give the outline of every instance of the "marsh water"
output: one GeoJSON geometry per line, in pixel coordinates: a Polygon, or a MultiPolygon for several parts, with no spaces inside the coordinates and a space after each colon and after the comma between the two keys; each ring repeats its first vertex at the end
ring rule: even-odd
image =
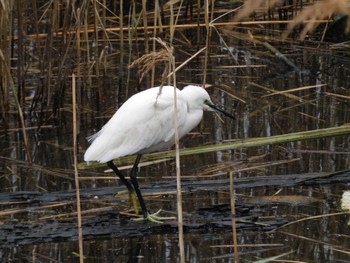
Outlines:
{"type": "MultiPolygon", "coordinates": [[[[235,115],[233,120],[207,112],[199,126],[181,141],[181,148],[217,144],[227,141],[270,136],[337,126],[349,123],[349,91],[350,61],[348,44],[307,41],[291,43],[273,42],[275,46],[294,66],[287,63],[264,46],[248,44],[243,40],[238,40],[223,30],[213,36],[206,76],[207,89],[213,100],[235,115]],[[279,92],[304,87],[305,88],[286,93],[279,92]]],[[[330,173],[349,169],[349,136],[343,135],[278,144],[189,155],[181,158],[181,173],[183,182],[208,180],[208,190],[186,190],[183,195],[183,209],[185,217],[185,262],[233,262],[232,229],[230,225],[218,228],[212,226],[215,218],[203,218],[198,223],[190,214],[201,209],[214,209],[231,203],[228,188],[215,189],[215,182],[228,179],[231,173],[235,179],[282,176],[330,173]],[[207,227],[193,227],[207,220],[207,227]]],[[[58,193],[74,192],[71,78],[61,81],[58,75],[52,77],[53,90],[63,84],[52,99],[60,102],[52,109],[33,100],[43,84],[40,73],[33,71],[25,73],[26,92],[23,105],[29,147],[25,150],[17,112],[14,107],[8,114],[7,128],[1,127],[0,189],[2,193],[25,192],[58,193]],[[29,152],[32,164],[28,164],[29,152]]],[[[247,227],[238,228],[239,257],[242,262],[251,262],[276,256],[282,261],[315,262],[350,262],[350,242],[349,215],[343,215],[326,216],[298,222],[274,231],[268,231],[258,227],[248,227],[255,222],[237,222],[247,227]]],[[[149,87],[150,79],[141,81],[136,70],[126,68],[145,48],[143,42],[135,43],[131,49],[122,54],[118,43],[108,42],[103,48],[108,54],[103,70],[96,75],[81,79],[78,100],[78,160],[83,163],[83,155],[89,144],[85,138],[98,131],[124,101],[133,94],[149,87]]],[[[87,199],[82,205],[83,210],[113,205],[110,221],[123,217],[120,228],[133,226],[131,237],[115,234],[115,229],[106,229],[103,235],[91,237],[83,229],[85,262],[179,262],[178,231],[141,232],[139,228],[151,223],[134,222],[126,216],[120,216],[119,212],[128,209],[127,198],[106,195],[87,199]]],[[[282,177],[280,185],[240,188],[235,190],[236,206],[244,206],[250,202],[244,212],[248,215],[273,221],[285,219],[289,222],[308,217],[341,212],[340,203],[343,192],[349,189],[349,182],[294,186],[285,185],[282,177]],[[266,202],[262,197],[286,196],[285,202],[266,202]],[[293,202],[287,198],[313,198],[311,202],[293,202]]],[[[0,244],[0,262],[78,262],[78,249],[77,232],[73,229],[69,237],[43,242],[39,236],[26,244],[0,244]]],[[[1,223],[9,226],[13,223],[41,224],[70,218],[75,224],[75,219],[67,214],[75,211],[74,203],[40,209],[41,205],[60,204],[56,201],[47,203],[1,203],[2,211],[23,210],[1,215],[1,223]]],[[[171,158],[139,168],[140,188],[175,181],[175,160],[171,158]]],[[[121,184],[107,168],[103,167],[79,170],[81,190],[116,188],[121,184]]],[[[205,59],[203,52],[176,73],[177,85],[180,89],[188,83],[202,85],[205,59]]],[[[158,194],[145,195],[147,205],[153,212],[162,207],[165,213],[176,212],[176,195],[160,189],[158,194]]],[[[201,48],[201,44],[183,45],[185,39],[191,39],[192,29],[176,36],[175,57],[178,66],[201,48]]],[[[156,70],[155,86],[159,84],[161,69],[156,70]]],[[[102,216],[103,212],[91,213],[82,218],[102,216]]],[[[28,39],[28,48],[35,46],[35,39],[28,39]]],[[[30,61],[29,69],[35,69],[35,61],[30,61]]]]}

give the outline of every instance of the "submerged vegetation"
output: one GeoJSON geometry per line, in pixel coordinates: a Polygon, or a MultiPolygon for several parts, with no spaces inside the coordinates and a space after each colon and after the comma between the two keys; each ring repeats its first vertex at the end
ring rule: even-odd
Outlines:
{"type": "MultiPolygon", "coordinates": [[[[233,187],[233,175],[242,179],[253,176],[329,172],[349,169],[349,143],[350,55],[349,49],[350,9],[348,0],[309,0],[183,1],[108,1],[84,0],[78,1],[0,0],[0,172],[1,192],[33,191],[40,192],[67,191],[74,188],[74,174],[78,173],[77,164],[88,145],[84,138],[98,130],[123,102],[138,91],[168,83],[181,87],[189,83],[205,86],[216,100],[236,115],[236,120],[223,123],[219,118],[205,117],[203,126],[182,142],[183,154],[182,176],[183,180],[194,180],[230,178],[233,187]]],[[[280,232],[275,235],[314,242],[317,251],[311,261],[322,262],[322,256],[331,260],[349,254],[348,241],[350,235],[346,231],[331,245],[328,237],[305,237],[298,227],[289,232],[280,232]],[[321,239],[331,252],[322,254],[321,239]]],[[[290,187],[286,183],[278,188],[241,191],[237,194],[244,197],[265,194],[274,202],[282,191],[288,197],[299,194],[324,198],[322,189],[290,187]]],[[[29,222],[71,218],[70,203],[63,202],[40,206],[38,214],[22,216],[29,222]]],[[[174,152],[149,154],[144,174],[152,174],[152,164],[164,170],[164,176],[157,176],[156,180],[168,180],[167,174],[175,174],[174,152]]],[[[216,200],[228,203],[235,199],[221,189],[214,193],[195,192],[189,188],[184,210],[191,211],[194,203],[210,205],[216,200]],[[201,196],[194,202],[190,199],[192,194],[201,196]]],[[[99,172],[81,169],[79,178],[82,189],[96,188],[114,185],[115,179],[99,172]]],[[[295,215],[295,222],[303,221],[310,210],[322,215],[337,211],[335,196],[341,196],[340,189],[325,189],[332,201],[324,208],[317,209],[311,205],[295,215]]],[[[82,214],[97,215],[105,207],[115,207],[113,200],[96,201],[84,198],[82,214]]],[[[16,218],[26,204],[0,201],[3,211],[0,215],[4,222],[16,218]]],[[[307,260],[311,258],[297,256],[301,252],[287,254],[271,249],[272,253],[260,252],[262,257],[279,256],[293,260],[307,260]]],[[[254,210],[259,218],[274,217],[273,211],[265,217],[259,207],[254,210]]],[[[233,258],[211,244],[224,259],[233,258]]],[[[342,232],[331,222],[327,221],[332,232],[342,232]]],[[[118,160],[125,164],[132,163],[133,156],[118,160]]],[[[290,210],[295,211],[293,200],[282,198],[293,203],[290,210]]],[[[142,182],[151,182],[149,178],[141,177],[142,182]]],[[[249,241],[235,233],[242,242],[249,241]]],[[[290,212],[282,209],[281,217],[290,212]]],[[[224,238],[224,242],[230,242],[233,238],[224,238]]],[[[164,194],[161,190],[155,197],[164,194]]]]}

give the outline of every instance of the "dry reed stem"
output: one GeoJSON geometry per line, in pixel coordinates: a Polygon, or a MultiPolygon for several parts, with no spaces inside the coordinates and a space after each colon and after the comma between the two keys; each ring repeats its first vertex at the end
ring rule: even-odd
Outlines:
{"type": "Polygon", "coordinates": [[[204,3],[204,17],[206,32],[206,47],[204,59],[203,78],[203,83],[202,81],[203,88],[206,84],[207,75],[208,65],[209,55],[210,51],[210,47],[212,31],[212,27],[209,26],[209,0],[205,0],[204,3]]]}
{"type": "MultiPolygon", "coordinates": [[[[175,149],[176,169],[177,197],[177,213],[178,229],[179,245],[178,243],[180,258],[180,262],[185,263],[185,248],[184,241],[183,218],[182,198],[181,183],[181,176],[180,155],[180,151],[179,140],[180,142],[179,127],[178,113],[177,102],[177,93],[176,68],[176,63],[174,55],[173,41],[175,29],[174,15],[173,4],[172,2],[168,2],[170,10],[170,37],[169,41],[171,46],[169,48],[164,42],[160,42],[165,48],[168,52],[169,64],[169,69],[175,73],[172,76],[172,81],[174,88],[174,116],[175,138],[175,149]]],[[[171,78],[169,76],[169,84],[171,78]]],[[[165,70],[163,74],[164,76],[165,70]]]]}
{"type": "Polygon", "coordinates": [[[189,58],[187,59],[182,63],[175,69],[170,73],[168,74],[166,78],[169,78],[170,77],[183,67],[193,59],[199,55],[199,54],[205,50],[206,50],[207,47],[204,47],[198,51],[189,58]]]}
{"type": "Polygon", "coordinates": [[[317,85],[312,85],[301,87],[291,89],[280,91],[273,91],[272,93],[265,95],[261,96],[264,97],[270,97],[276,95],[284,94],[294,92],[306,90],[328,86],[328,84],[315,84],[317,85]]]}
{"type": "MultiPolygon", "coordinates": [[[[242,26],[255,25],[284,24],[288,24],[294,21],[292,20],[273,20],[269,21],[242,21],[238,22],[234,21],[224,22],[219,22],[211,23],[210,26],[221,27],[229,27],[242,26]]],[[[133,27],[115,27],[105,28],[106,32],[112,32],[129,31],[131,30],[136,31],[140,31],[145,28],[142,26],[135,26],[133,27]]],[[[180,24],[174,25],[174,29],[188,29],[195,28],[206,27],[206,23],[200,23],[196,24],[191,23],[187,24],[180,24]]],[[[159,25],[155,26],[148,26],[148,30],[163,30],[170,29],[170,25],[159,25]]],[[[41,33],[39,34],[29,34],[25,36],[28,38],[47,38],[49,34],[45,33],[41,33]]],[[[57,31],[52,34],[53,37],[60,36],[64,34],[70,35],[72,34],[76,34],[76,31],[69,31],[65,32],[61,31],[57,31]]],[[[308,22],[317,23],[328,23],[330,20],[304,20],[304,23],[310,23],[308,22]]],[[[95,29],[88,29],[87,32],[90,33],[95,33],[95,29]]],[[[12,40],[16,40],[19,38],[15,35],[12,40]]]]}
{"type": "Polygon", "coordinates": [[[347,96],[339,94],[338,94],[327,92],[322,93],[327,96],[330,96],[343,99],[348,100],[346,101],[350,100],[350,96],[347,96]]]}
{"type": "MultiPolygon", "coordinates": [[[[155,2],[154,19],[153,18],[154,26],[152,42],[152,52],[156,52],[156,40],[157,30],[156,28],[158,20],[158,13],[160,9],[159,6],[159,1],[157,0],[155,2]]],[[[154,87],[155,77],[155,66],[152,67],[151,80],[151,87],[154,87]]],[[[152,60],[152,64],[155,65],[154,57],[152,60]]]]}
{"type": "Polygon", "coordinates": [[[19,167],[24,167],[27,171],[27,172],[32,170],[36,171],[40,171],[40,172],[49,174],[50,175],[62,178],[66,180],[73,180],[71,177],[67,176],[67,172],[65,169],[65,173],[61,173],[56,171],[47,169],[45,166],[40,165],[33,163],[32,164],[28,166],[28,162],[17,159],[1,156],[0,155],[0,160],[5,160],[17,165],[19,167]]]}
{"type": "MultiPolygon", "coordinates": [[[[179,242],[180,262],[185,263],[185,249],[184,240],[183,219],[182,199],[181,182],[181,176],[180,153],[180,148],[179,144],[180,138],[178,127],[179,128],[178,112],[177,103],[177,86],[175,69],[176,67],[175,62],[175,58],[173,54],[173,49],[171,46],[171,60],[169,61],[170,67],[174,74],[172,75],[174,88],[174,116],[175,138],[175,145],[176,171],[177,193],[177,200],[178,230],[179,242]]],[[[172,39],[174,34],[171,34],[171,39],[170,43],[173,43],[172,39]]],[[[175,19],[172,17],[172,22],[175,19]]],[[[172,4],[171,9],[172,11],[172,4]]]]}
{"type": "MultiPolygon", "coordinates": [[[[115,209],[115,205],[111,206],[108,206],[104,207],[94,208],[82,211],[81,214],[82,215],[88,215],[99,214],[102,212],[109,212],[114,210],[115,209]]],[[[40,217],[39,220],[48,220],[73,217],[77,217],[78,213],[76,212],[71,212],[69,213],[57,214],[53,215],[40,217]]],[[[74,203],[73,201],[72,203],[74,203]]]]}
{"type": "MultiPolygon", "coordinates": [[[[244,244],[238,245],[238,247],[243,248],[247,248],[264,247],[282,247],[286,245],[282,243],[272,243],[270,244],[244,244]]],[[[214,248],[226,248],[233,247],[233,245],[212,245],[209,247],[214,248]]]]}
{"type": "Polygon", "coordinates": [[[350,215],[350,211],[346,211],[348,212],[341,212],[325,214],[321,215],[311,216],[304,218],[293,221],[285,224],[270,231],[270,232],[274,232],[281,229],[294,224],[305,221],[317,219],[334,216],[346,215],[350,215]]]}
{"type": "Polygon", "coordinates": [[[232,172],[229,174],[230,182],[230,205],[231,211],[232,229],[232,233],[234,252],[234,258],[236,263],[240,262],[239,261],[238,247],[237,232],[236,219],[235,200],[234,178],[234,172],[232,172]]]}
{"type": "Polygon", "coordinates": [[[285,231],[281,231],[281,233],[282,233],[289,236],[297,237],[297,238],[313,242],[318,244],[322,244],[323,245],[331,248],[331,250],[332,250],[349,255],[350,255],[350,251],[342,250],[344,249],[339,249],[335,247],[330,243],[325,242],[315,239],[307,237],[300,235],[290,233],[285,231]]]}
{"type": "Polygon", "coordinates": [[[275,166],[281,165],[282,164],[286,164],[299,161],[302,159],[300,158],[294,158],[290,159],[285,159],[260,163],[256,163],[252,164],[244,162],[240,164],[240,163],[225,162],[220,164],[211,166],[212,167],[207,168],[200,172],[202,174],[199,177],[205,176],[209,174],[214,174],[212,173],[219,172],[232,171],[233,168],[236,173],[243,172],[257,170],[262,170],[265,168],[269,168],[275,166]]]}
{"type": "MultiPolygon", "coordinates": [[[[77,217],[78,225],[79,247],[79,259],[80,263],[84,263],[83,244],[82,222],[81,207],[80,194],[78,166],[78,159],[77,154],[78,156],[77,133],[77,116],[76,93],[76,81],[74,73],[72,76],[72,100],[73,106],[72,104],[73,110],[73,147],[74,167],[75,183],[76,197],[77,217]]],[[[80,21],[80,10],[78,10],[78,21],[80,21]]],[[[77,38],[77,46],[80,46],[79,38],[77,38]]],[[[78,61],[78,66],[80,62],[81,61],[78,61]]]]}
{"type": "Polygon", "coordinates": [[[66,202],[54,204],[40,206],[34,207],[29,207],[17,209],[9,209],[1,211],[0,212],[0,216],[13,215],[18,213],[31,212],[37,211],[44,210],[44,211],[51,208],[55,208],[63,206],[65,206],[75,203],[72,201],[66,201],[66,202]]]}
{"type": "MultiPolygon", "coordinates": [[[[266,91],[270,92],[272,93],[268,95],[275,94],[276,94],[280,92],[279,90],[271,89],[273,88],[268,88],[256,83],[252,82],[250,82],[249,85],[253,85],[252,86],[260,88],[266,91]]],[[[288,98],[294,100],[301,102],[304,101],[302,98],[293,94],[285,93],[283,93],[281,94],[288,98]]],[[[265,96],[267,96],[266,94],[265,96]]]]}

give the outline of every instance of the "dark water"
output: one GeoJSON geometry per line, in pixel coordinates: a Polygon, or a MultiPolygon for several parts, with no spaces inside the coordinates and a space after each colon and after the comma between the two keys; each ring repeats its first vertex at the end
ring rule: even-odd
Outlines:
{"type": "MultiPolygon", "coordinates": [[[[181,141],[181,147],[188,147],[234,139],[269,136],[336,126],[349,123],[349,92],[350,60],[344,47],[336,48],[330,44],[322,44],[318,49],[316,43],[308,42],[292,45],[285,44],[276,46],[299,70],[292,68],[262,46],[253,47],[223,35],[232,53],[218,40],[214,38],[207,75],[207,83],[214,86],[208,89],[214,101],[219,102],[227,109],[235,112],[236,120],[221,119],[210,113],[206,113],[202,125],[181,141]],[[284,94],[271,93],[307,86],[313,87],[284,94]]],[[[273,145],[183,157],[181,163],[183,179],[190,175],[192,180],[228,178],[230,171],[238,178],[339,171],[349,169],[349,136],[338,136],[273,145]],[[234,164],[243,161],[240,167],[234,164]],[[226,162],[226,166],[219,165],[226,162]]],[[[0,168],[1,192],[32,191],[46,192],[67,191],[74,189],[70,86],[69,82],[65,91],[66,99],[59,111],[60,118],[48,120],[40,130],[28,128],[29,149],[35,166],[28,166],[15,160],[27,161],[27,156],[22,144],[22,138],[16,114],[11,113],[10,131],[0,134],[1,156],[11,159],[2,159],[0,168]]],[[[272,233],[256,230],[241,230],[237,232],[241,262],[250,262],[287,253],[279,259],[306,262],[346,262],[350,260],[350,232],[347,223],[349,215],[318,218],[297,223],[272,233]]],[[[85,137],[92,134],[102,127],[115,110],[130,95],[147,86],[146,84],[138,85],[133,70],[127,91],[118,87],[127,87],[126,64],[122,76],[118,72],[119,55],[113,54],[109,58],[111,63],[105,75],[90,83],[83,82],[79,120],[79,161],[83,162],[83,154],[88,145],[85,137]]],[[[108,237],[84,242],[85,262],[179,262],[178,239],[177,233],[168,233],[129,238],[108,237]]],[[[277,204],[265,206],[258,216],[276,218],[290,215],[297,218],[340,212],[340,196],[350,185],[336,183],[328,185],[317,185],[305,187],[264,187],[236,190],[237,197],[272,195],[298,195],[316,198],[322,202],[297,206],[277,204]]],[[[233,253],[232,242],[231,228],[222,231],[213,230],[185,234],[186,262],[233,262],[233,253]]],[[[60,242],[1,248],[0,257],[2,262],[77,262],[78,242],[60,242]]],[[[229,193],[213,190],[184,195],[184,212],[190,212],[195,209],[229,203],[229,193]]],[[[174,159],[163,163],[151,165],[140,169],[140,186],[154,181],[175,179],[175,168],[174,159]]],[[[182,87],[187,83],[201,83],[204,59],[202,54],[177,73],[178,86],[182,87]]],[[[118,184],[113,179],[105,180],[81,180],[81,188],[99,188],[118,184]]],[[[146,202],[154,209],[165,206],[169,209],[176,209],[176,197],[172,196],[161,202],[147,198],[146,202]]],[[[37,221],[43,214],[29,212],[3,217],[2,221],[12,220],[37,221]]],[[[187,54],[195,54],[196,48],[179,46],[175,55],[178,63],[187,60],[187,54]]],[[[27,127],[37,126],[35,117],[40,117],[40,112],[29,115],[26,110],[27,127]]],[[[81,171],[80,177],[105,175],[101,169],[81,171]]],[[[3,210],[18,207],[2,204],[3,210]]],[[[67,212],[54,210],[47,211],[52,214],[67,212]]]]}

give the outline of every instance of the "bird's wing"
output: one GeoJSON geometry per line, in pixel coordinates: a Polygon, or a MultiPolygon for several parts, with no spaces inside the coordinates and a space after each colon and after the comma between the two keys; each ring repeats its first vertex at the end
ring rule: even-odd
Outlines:
{"type": "MultiPolygon", "coordinates": [[[[102,129],[94,137],[93,142],[86,152],[84,157],[85,161],[93,161],[106,162],[119,157],[134,154],[158,150],[164,147],[168,147],[174,144],[174,135],[175,131],[174,126],[173,96],[170,95],[173,90],[169,89],[163,89],[161,96],[157,97],[158,90],[151,92],[152,88],[149,92],[136,94],[127,101],[122,106],[102,129]]],[[[182,100],[178,101],[178,109],[181,109],[178,116],[186,116],[182,113],[186,106],[182,100]]],[[[184,122],[183,117],[179,118],[179,126],[184,122]]]]}

